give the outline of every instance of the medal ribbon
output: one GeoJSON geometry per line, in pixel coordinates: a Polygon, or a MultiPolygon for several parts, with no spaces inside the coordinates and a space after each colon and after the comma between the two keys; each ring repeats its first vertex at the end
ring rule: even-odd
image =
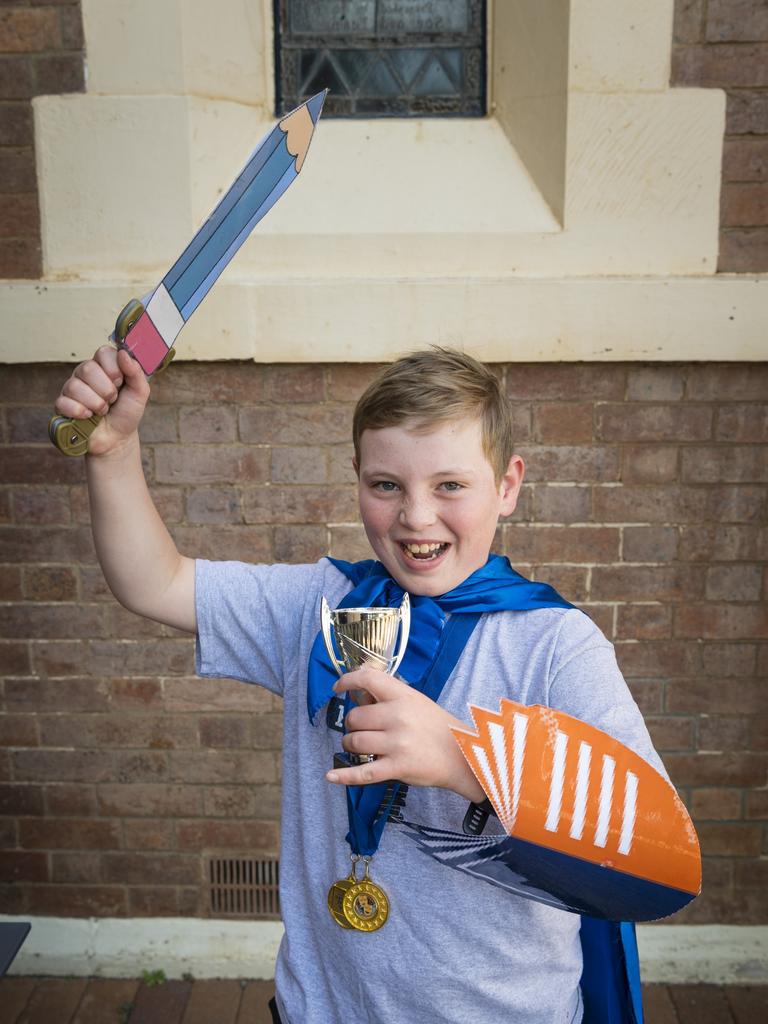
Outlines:
{"type": "MultiPolygon", "coordinates": [[[[573,607],[549,585],[530,581],[515,571],[505,557],[492,555],[484,565],[454,589],[439,597],[412,596],[411,601],[411,628],[407,649],[399,671],[411,686],[437,701],[481,615],[486,612],[506,610],[525,610],[544,607],[573,607]]],[[[380,808],[388,787],[386,783],[347,787],[349,829],[347,840],[354,853],[369,856],[376,852],[398,787],[392,787],[387,807],[380,808]]],[[[354,585],[338,607],[399,607],[405,594],[380,563],[371,560],[355,563],[329,559],[354,585]]],[[[333,695],[333,687],[338,677],[328,658],[322,635],[317,635],[309,659],[307,702],[310,721],[333,695]]],[[[345,699],[345,714],[352,703],[348,694],[345,699]]]]}

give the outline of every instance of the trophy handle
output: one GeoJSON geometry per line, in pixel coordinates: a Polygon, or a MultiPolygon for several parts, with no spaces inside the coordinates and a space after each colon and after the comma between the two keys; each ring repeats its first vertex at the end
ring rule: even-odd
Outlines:
{"type": "Polygon", "coordinates": [[[405,592],[403,600],[400,607],[400,638],[399,649],[389,670],[390,674],[395,675],[401,663],[406,651],[410,629],[411,610],[409,594],[405,592]]]}
{"type": "Polygon", "coordinates": [[[333,645],[331,636],[332,632],[332,625],[331,612],[327,601],[324,596],[321,599],[321,629],[326,649],[332,664],[340,677],[347,671],[342,662],[338,660],[333,645]]]}

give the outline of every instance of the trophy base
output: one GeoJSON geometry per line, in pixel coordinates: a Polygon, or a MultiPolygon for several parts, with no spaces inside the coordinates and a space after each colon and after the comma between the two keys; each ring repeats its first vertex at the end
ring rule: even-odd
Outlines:
{"type": "Polygon", "coordinates": [[[371,754],[354,754],[346,752],[334,753],[333,766],[335,768],[340,769],[358,766],[364,764],[370,763],[376,760],[376,756],[371,754]]]}

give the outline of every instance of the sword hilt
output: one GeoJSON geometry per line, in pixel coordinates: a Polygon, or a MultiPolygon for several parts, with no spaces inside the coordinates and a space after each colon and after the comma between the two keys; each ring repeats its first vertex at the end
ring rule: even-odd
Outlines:
{"type": "MultiPolygon", "coordinates": [[[[60,416],[53,416],[48,423],[48,432],[50,440],[59,451],[68,456],[79,456],[87,453],[90,436],[99,424],[103,416],[95,414],[86,419],[72,419],[60,416]]],[[[116,344],[120,347],[145,310],[144,304],[135,298],[129,301],[117,317],[113,336],[116,344]]],[[[153,376],[165,369],[175,355],[175,348],[171,348],[153,376]]]]}

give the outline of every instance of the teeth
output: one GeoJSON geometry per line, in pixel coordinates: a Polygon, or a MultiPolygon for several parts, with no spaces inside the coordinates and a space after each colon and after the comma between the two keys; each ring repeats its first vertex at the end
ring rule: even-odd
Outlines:
{"type": "Polygon", "coordinates": [[[406,544],[404,545],[409,552],[413,554],[427,554],[436,552],[444,546],[442,543],[423,543],[421,544],[406,544]]]}

